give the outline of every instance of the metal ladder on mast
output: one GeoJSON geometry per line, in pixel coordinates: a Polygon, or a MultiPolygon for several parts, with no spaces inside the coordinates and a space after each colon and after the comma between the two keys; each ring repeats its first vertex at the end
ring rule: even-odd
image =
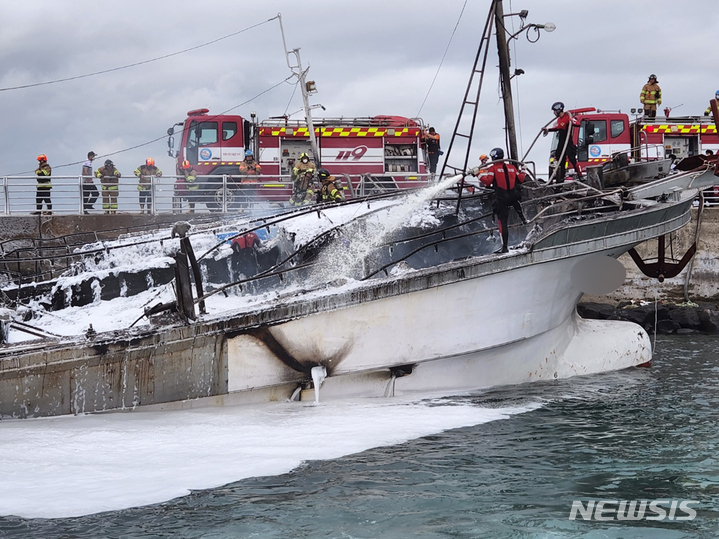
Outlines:
{"type": "MultiPolygon", "coordinates": [[[[480,95],[485,73],[487,57],[489,49],[489,43],[492,33],[495,17],[495,2],[493,1],[487,18],[482,36],[457,120],[440,174],[440,178],[444,177],[447,169],[452,171],[453,175],[464,174],[468,166],[472,140],[475,127],[480,95]],[[450,163],[453,148],[458,137],[466,140],[466,149],[462,166],[455,166],[450,163]],[[471,112],[471,119],[468,131],[466,127],[469,118],[465,118],[465,109],[471,112]],[[469,98],[474,86],[476,89],[473,100],[469,98]],[[481,61],[481,68],[477,67],[481,61]]],[[[459,185],[459,194],[457,204],[457,212],[459,211],[464,185],[464,178],[459,185]]]]}

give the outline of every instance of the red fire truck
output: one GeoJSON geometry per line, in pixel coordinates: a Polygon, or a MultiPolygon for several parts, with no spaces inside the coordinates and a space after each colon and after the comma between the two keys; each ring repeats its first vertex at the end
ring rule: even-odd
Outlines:
{"type": "MultiPolygon", "coordinates": [[[[596,110],[592,108],[570,110],[574,118],[573,139],[577,147],[577,158],[579,166],[583,169],[587,166],[601,164],[608,161],[617,153],[625,153],[634,160],[647,159],[662,159],[673,155],[678,159],[704,153],[708,150],[719,151],[719,138],[712,116],[697,116],[657,118],[652,122],[644,121],[640,114],[631,119],[625,113],[596,110]]],[[[556,133],[552,145],[552,159],[558,146],[556,133]]]]}
{"type": "Polygon", "coordinates": [[[348,175],[345,185],[349,196],[356,193],[365,175],[365,184],[371,188],[387,189],[415,187],[426,181],[426,170],[422,139],[423,121],[396,116],[378,116],[363,118],[322,118],[313,120],[319,160],[313,155],[307,124],[286,119],[272,119],[257,123],[254,115],[250,121],[236,115],[210,115],[208,108],[189,111],[185,120],[168,129],[169,155],[175,158],[178,164],[188,159],[200,176],[212,176],[201,181],[197,196],[211,209],[220,209],[224,196],[231,206],[240,205],[239,193],[252,189],[252,197],[258,200],[285,201],[290,198],[289,174],[302,153],[308,153],[313,160],[336,176],[348,175]],[[241,183],[238,177],[238,166],[244,158],[246,149],[251,149],[262,167],[262,173],[268,180],[255,179],[241,183]],[[222,193],[223,175],[227,175],[228,192],[222,193]],[[174,134],[180,135],[179,148],[175,150],[174,134]]]}

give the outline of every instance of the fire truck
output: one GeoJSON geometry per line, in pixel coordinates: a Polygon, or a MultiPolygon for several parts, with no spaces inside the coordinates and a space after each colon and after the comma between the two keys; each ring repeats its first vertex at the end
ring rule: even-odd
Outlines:
{"type": "MultiPolygon", "coordinates": [[[[719,149],[719,137],[712,116],[669,117],[667,112],[667,117],[646,121],[639,113],[631,119],[626,113],[604,111],[591,108],[569,110],[574,119],[573,139],[577,147],[577,161],[581,169],[593,165],[599,165],[611,160],[614,155],[621,153],[636,161],[643,160],[662,159],[673,156],[678,160],[712,150],[715,154],[719,149]]],[[[555,132],[552,148],[551,158],[555,157],[558,136],[555,132]]]]}
{"type": "Polygon", "coordinates": [[[168,130],[169,155],[175,158],[178,165],[187,159],[200,176],[210,176],[201,180],[197,196],[212,210],[220,209],[223,195],[232,207],[238,207],[242,202],[241,193],[251,193],[253,200],[286,201],[291,197],[290,173],[303,152],[307,153],[314,162],[330,171],[333,176],[345,177],[344,185],[348,196],[366,191],[415,187],[426,181],[425,149],[422,140],[424,126],[421,120],[395,116],[379,116],[359,118],[317,118],[313,121],[318,156],[314,155],[306,123],[279,118],[258,122],[253,115],[249,121],[237,115],[210,115],[208,109],[197,109],[188,112],[185,120],[176,124],[168,130]],[[242,179],[238,178],[238,166],[243,159],[247,149],[251,149],[262,167],[262,174],[267,178],[242,179]],[[174,134],[180,135],[179,148],[175,150],[174,134]],[[223,193],[223,174],[226,178],[228,192],[223,193]]]}

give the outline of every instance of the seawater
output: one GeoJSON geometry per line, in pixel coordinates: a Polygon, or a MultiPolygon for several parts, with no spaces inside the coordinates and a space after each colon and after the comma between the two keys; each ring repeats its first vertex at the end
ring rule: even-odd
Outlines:
{"type": "Polygon", "coordinates": [[[203,490],[160,504],[71,518],[51,519],[0,518],[0,537],[37,538],[403,538],[585,538],[713,538],[719,536],[719,430],[719,338],[683,336],[659,338],[652,367],[576,378],[557,382],[508,387],[481,393],[431,400],[429,407],[473,406],[484,409],[511,409],[535,405],[533,410],[474,426],[455,429],[330,460],[312,460],[282,475],[249,478],[223,487],[203,490]],[[697,515],[693,521],[569,521],[572,500],[611,499],[627,500],[682,499],[698,500],[697,515]]]}

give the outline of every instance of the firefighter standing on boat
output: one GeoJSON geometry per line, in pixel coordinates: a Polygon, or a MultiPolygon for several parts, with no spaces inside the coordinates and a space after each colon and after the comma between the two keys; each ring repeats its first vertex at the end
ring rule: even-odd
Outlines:
{"type": "Polygon", "coordinates": [[[313,203],[314,190],[313,187],[314,181],[315,163],[311,161],[307,153],[302,153],[299,162],[292,169],[293,192],[289,202],[290,206],[299,206],[313,203]]]}
{"type": "Polygon", "coordinates": [[[152,177],[162,177],[162,171],[156,166],[153,158],[147,158],[145,164],[138,167],[133,173],[139,178],[138,185],[140,212],[141,214],[145,213],[145,205],[147,205],[147,213],[150,214],[152,210],[152,177]]]}
{"type": "Polygon", "coordinates": [[[100,168],[95,172],[95,176],[100,179],[102,190],[103,209],[105,214],[116,214],[118,207],[117,203],[119,188],[119,179],[121,175],[112,161],[108,159],[104,162],[104,166],[100,168]]]}
{"type": "Polygon", "coordinates": [[[508,225],[509,207],[514,208],[523,224],[527,223],[520,204],[521,199],[520,184],[524,182],[525,173],[517,170],[514,165],[503,160],[505,152],[500,148],[494,148],[490,153],[492,162],[487,169],[480,170],[478,167],[472,171],[473,176],[479,173],[479,179],[485,186],[494,188],[494,210],[499,220],[499,229],[502,240],[502,247],[497,253],[508,253],[508,225]]]}
{"type": "Polygon", "coordinates": [[[300,206],[312,204],[315,196],[314,189],[314,169],[308,169],[293,181],[293,194],[289,201],[290,206],[300,206]]]}
{"type": "Polygon", "coordinates": [[[41,154],[37,156],[38,166],[35,172],[37,177],[36,198],[36,214],[40,214],[44,203],[47,208],[47,212],[43,212],[46,214],[52,214],[52,205],[50,193],[52,188],[51,183],[51,168],[47,161],[47,158],[45,154],[41,154]]]}
{"type": "Polygon", "coordinates": [[[644,110],[644,115],[646,119],[654,119],[656,116],[656,112],[658,105],[661,105],[661,89],[658,84],[657,78],[655,74],[650,74],[648,81],[643,87],[640,94],[640,102],[642,103],[644,110]]]}
{"type": "Polygon", "coordinates": [[[564,111],[564,104],[561,102],[555,102],[552,106],[552,110],[557,119],[554,127],[541,129],[545,137],[550,132],[558,132],[558,144],[554,152],[556,157],[555,163],[554,182],[561,183],[564,181],[566,170],[565,160],[568,160],[572,165],[577,175],[577,179],[582,180],[582,175],[577,163],[576,150],[571,131],[574,126],[574,121],[569,112],[564,111]]]}

